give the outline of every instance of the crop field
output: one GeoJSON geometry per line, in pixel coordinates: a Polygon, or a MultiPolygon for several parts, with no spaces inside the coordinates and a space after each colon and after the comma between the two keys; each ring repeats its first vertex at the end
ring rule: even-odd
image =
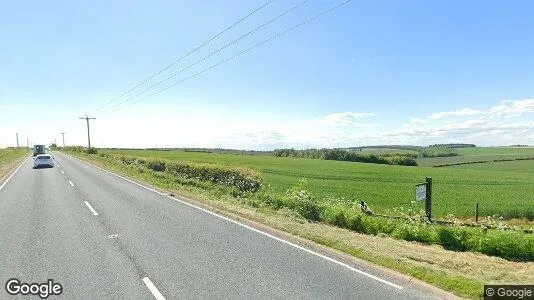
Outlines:
{"type": "Polygon", "coordinates": [[[522,159],[534,158],[534,154],[528,155],[530,154],[483,154],[479,155],[464,155],[449,157],[420,158],[416,159],[418,166],[429,167],[443,165],[455,164],[464,163],[470,163],[484,161],[503,160],[503,159],[507,160],[522,159]]]}
{"type": "Polygon", "coordinates": [[[534,156],[534,147],[478,147],[474,148],[457,148],[453,150],[461,155],[530,155],[534,156]]]}
{"type": "MultiPolygon", "coordinates": [[[[433,212],[435,216],[444,216],[450,214],[460,217],[473,217],[476,202],[480,203],[481,215],[499,215],[505,218],[534,218],[534,171],[528,171],[528,167],[521,167],[525,172],[497,172],[493,169],[480,169],[464,167],[446,167],[442,168],[397,166],[283,157],[174,151],[134,150],[101,150],[103,152],[143,157],[161,158],[177,161],[186,161],[248,167],[258,170],[263,178],[266,192],[276,195],[283,195],[301,179],[306,178],[309,184],[309,189],[317,198],[329,201],[340,201],[349,202],[365,200],[374,211],[383,213],[396,207],[408,208],[415,197],[414,184],[424,181],[425,176],[433,177],[433,212]]],[[[531,167],[532,161],[517,161],[518,165],[525,164],[531,167]]],[[[414,209],[423,209],[423,203],[412,204],[414,209]]]]}
{"type": "Polygon", "coordinates": [[[466,163],[484,161],[521,159],[534,158],[534,147],[478,147],[474,148],[456,148],[451,150],[459,154],[459,156],[447,157],[422,158],[416,159],[418,166],[426,166],[426,167],[451,164],[466,163]]]}
{"type": "Polygon", "coordinates": [[[478,170],[500,172],[510,172],[530,174],[534,173],[534,160],[520,160],[518,161],[513,161],[493,162],[476,164],[462,165],[446,167],[447,168],[467,169],[474,170],[478,170]]]}

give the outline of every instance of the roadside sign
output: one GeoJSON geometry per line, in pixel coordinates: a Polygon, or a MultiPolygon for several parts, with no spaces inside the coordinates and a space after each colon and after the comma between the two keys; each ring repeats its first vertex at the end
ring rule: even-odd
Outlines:
{"type": "Polygon", "coordinates": [[[416,188],[416,201],[425,201],[427,196],[426,193],[426,183],[422,183],[424,184],[419,184],[415,186],[416,188]]]}

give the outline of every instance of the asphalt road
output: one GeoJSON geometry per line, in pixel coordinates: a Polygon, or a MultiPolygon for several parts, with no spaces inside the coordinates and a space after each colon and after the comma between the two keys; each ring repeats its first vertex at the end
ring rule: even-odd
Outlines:
{"type": "MultiPolygon", "coordinates": [[[[51,279],[63,286],[63,294],[47,299],[321,299],[392,299],[435,298],[439,296],[411,283],[405,278],[389,275],[378,269],[351,264],[351,266],[309,250],[284,241],[148,189],[59,153],[54,153],[56,168],[33,170],[31,157],[20,167],[0,190],[0,280],[2,284],[1,299],[11,297],[4,288],[9,278],[17,278],[26,283],[39,283],[51,279]]],[[[21,298],[39,299],[32,295],[21,298]]]]}

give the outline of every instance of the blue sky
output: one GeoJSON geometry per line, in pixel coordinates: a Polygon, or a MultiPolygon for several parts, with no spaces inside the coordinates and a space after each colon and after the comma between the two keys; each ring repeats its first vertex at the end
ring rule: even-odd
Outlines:
{"type": "MultiPolygon", "coordinates": [[[[430,1],[356,0],[304,26],[203,74],[139,103],[112,112],[114,106],[98,109],[267,1],[238,0],[218,1],[2,1],[0,8],[0,147],[14,145],[17,131],[23,145],[27,138],[36,143],[47,143],[65,131],[67,144],[86,144],[85,123],[77,118],[87,113],[98,118],[92,124],[92,141],[95,146],[118,147],[222,147],[256,149],[284,147],[332,147],[396,143],[421,145],[451,142],[473,142],[481,145],[534,144],[534,24],[532,20],[534,1],[430,1]]],[[[321,12],[341,2],[332,0],[311,0],[269,25],[178,75],[167,83],[176,82],[321,12]]],[[[276,0],[257,13],[123,99],[127,98],[189,65],[302,1],[276,0]]]]}

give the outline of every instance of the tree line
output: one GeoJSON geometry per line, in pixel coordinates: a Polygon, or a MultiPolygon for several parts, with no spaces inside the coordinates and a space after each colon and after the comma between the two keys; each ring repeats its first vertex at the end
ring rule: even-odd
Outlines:
{"type": "Polygon", "coordinates": [[[287,157],[306,158],[315,159],[332,160],[381,164],[415,166],[417,165],[416,158],[418,154],[410,153],[394,153],[374,154],[376,153],[363,154],[360,152],[350,151],[339,149],[313,149],[297,150],[292,148],[290,149],[278,149],[274,150],[273,155],[279,157],[287,157]]]}

